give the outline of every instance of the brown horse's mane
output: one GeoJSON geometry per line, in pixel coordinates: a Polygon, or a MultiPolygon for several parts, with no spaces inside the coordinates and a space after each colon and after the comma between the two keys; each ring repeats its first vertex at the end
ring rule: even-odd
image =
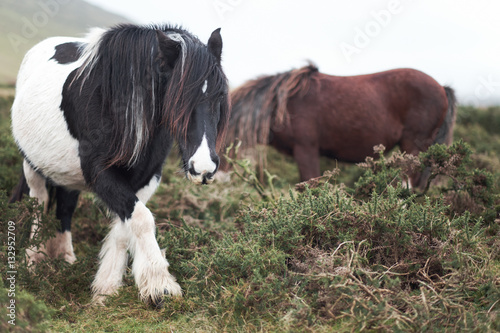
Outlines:
{"type": "Polygon", "coordinates": [[[289,116],[287,106],[289,99],[296,95],[304,96],[308,92],[313,74],[318,72],[318,68],[314,65],[310,64],[301,68],[292,70],[274,75],[264,76],[248,81],[231,93],[232,107],[232,113],[226,139],[226,142],[232,142],[237,139],[241,140],[244,147],[253,147],[258,144],[268,144],[270,133],[272,128],[280,128],[289,124],[289,116]]]}

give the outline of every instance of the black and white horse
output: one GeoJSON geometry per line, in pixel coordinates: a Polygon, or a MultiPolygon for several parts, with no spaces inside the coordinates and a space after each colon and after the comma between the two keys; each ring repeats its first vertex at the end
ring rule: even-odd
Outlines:
{"type": "MultiPolygon", "coordinates": [[[[75,261],[70,233],[71,219],[81,190],[93,191],[107,206],[114,217],[100,253],[100,264],[92,286],[94,301],[103,303],[106,295],[114,294],[122,283],[129,251],[133,257],[133,273],[142,300],[156,305],[162,302],[163,295],[181,295],[181,288],[168,270],[169,264],[162,253],[155,238],[155,225],[153,215],[145,205],[159,184],[163,165],[174,141],[178,143],[185,173],[188,179],[197,184],[211,183],[220,161],[215,151],[221,143],[229,115],[227,81],[220,65],[222,44],[219,28],[212,33],[206,45],[185,30],[176,27],[120,25],[108,30],[94,29],[84,38],[53,37],[41,42],[27,53],[19,71],[15,98],[12,109],[12,127],[14,137],[24,157],[23,169],[30,196],[36,198],[47,209],[49,198],[47,184],[56,187],[56,215],[61,221],[61,230],[41,248],[27,249],[28,260],[34,264],[45,255],[62,256],[70,263],[75,261]]],[[[39,222],[33,221],[32,236],[37,230],[39,222]]]]}

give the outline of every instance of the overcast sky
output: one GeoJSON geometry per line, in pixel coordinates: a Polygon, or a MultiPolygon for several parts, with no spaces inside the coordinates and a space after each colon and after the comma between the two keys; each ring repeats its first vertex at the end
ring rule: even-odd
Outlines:
{"type": "Polygon", "coordinates": [[[456,91],[461,103],[470,103],[482,105],[500,102],[500,0],[322,0],[174,0],[86,0],[94,4],[127,17],[137,23],[171,23],[180,24],[206,42],[214,29],[221,27],[224,45],[223,52],[223,65],[231,85],[235,87],[247,80],[265,74],[272,74],[305,65],[309,59],[318,66],[321,72],[334,75],[352,75],[368,73],[401,67],[409,67],[421,70],[435,78],[441,84],[451,85],[456,91]]]}

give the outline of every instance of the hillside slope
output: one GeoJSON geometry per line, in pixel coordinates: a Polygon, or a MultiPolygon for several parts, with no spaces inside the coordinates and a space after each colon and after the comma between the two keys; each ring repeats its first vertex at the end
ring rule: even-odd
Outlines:
{"type": "Polygon", "coordinates": [[[20,64],[25,53],[28,49],[40,41],[51,36],[81,36],[91,27],[97,26],[105,27],[120,23],[130,22],[130,20],[97,7],[82,0],[22,0],[0,0],[0,85],[13,84],[20,64]]]}

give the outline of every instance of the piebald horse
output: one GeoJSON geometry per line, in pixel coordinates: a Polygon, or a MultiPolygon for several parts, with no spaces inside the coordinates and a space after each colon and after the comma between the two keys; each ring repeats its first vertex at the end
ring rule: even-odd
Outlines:
{"type": "MultiPolygon", "coordinates": [[[[156,242],[154,217],[145,204],[159,186],[163,164],[174,142],[178,143],[184,171],[188,179],[197,184],[211,183],[220,163],[216,151],[220,148],[229,117],[227,80],[221,67],[222,40],[219,29],[214,30],[206,45],[184,29],[166,25],[137,26],[133,25],[120,25],[106,30],[94,29],[84,38],[55,37],[44,40],[27,52],[18,75],[15,99],[12,108],[12,129],[15,140],[24,158],[23,171],[29,194],[47,209],[49,198],[48,185],[55,187],[57,205],[56,215],[61,221],[61,227],[56,236],[41,247],[27,249],[28,260],[34,264],[45,256],[61,256],[70,263],[75,261],[71,237],[71,220],[80,191],[91,191],[108,207],[113,217],[111,228],[103,243],[99,256],[100,262],[92,287],[94,301],[101,303],[121,286],[129,251],[133,258],[132,270],[141,299],[156,306],[162,304],[164,295],[181,295],[181,288],[168,270],[169,264],[156,242]]],[[[33,222],[32,235],[38,230],[38,221],[33,222]]]]}

